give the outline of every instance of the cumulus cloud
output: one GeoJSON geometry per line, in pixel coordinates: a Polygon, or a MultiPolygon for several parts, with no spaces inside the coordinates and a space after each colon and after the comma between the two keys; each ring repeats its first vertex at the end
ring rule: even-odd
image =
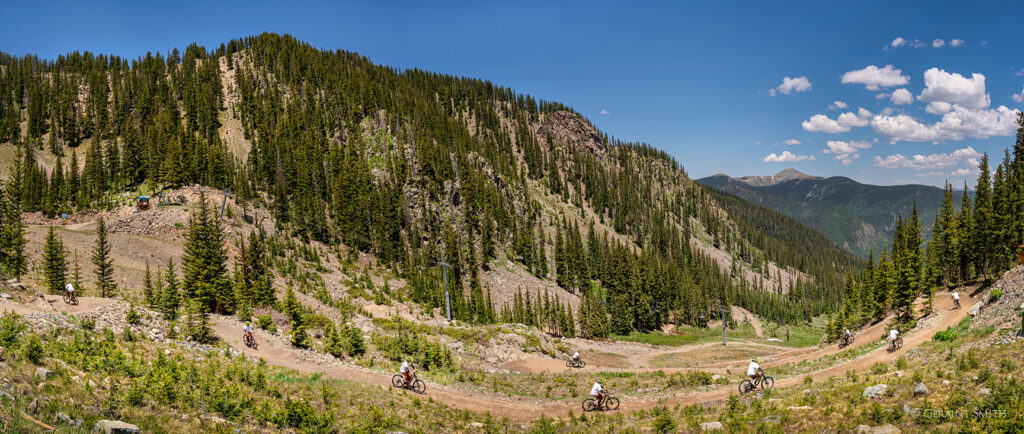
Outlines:
{"type": "Polygon", "coordinates": [[[783,80],[782,84],[775,88],[769,90],[769,94],[774,97],[777,93],[788,94],[795,92],[802,92],[809,91],[813,84],[804,76],[792,78],[787,76],[783,80]]]}
{"type": "Polygon", "coordinates": [[[963,176],[972,175],[976,173],[977,169],[960,168],[955,170],[951,172],[950,173],[951,176],[963,176]]]}
{"type": "Polygon", "coordinates": [[[871,112],[863,108],[858,108],[858,113],[848,112],[842,113],[834,120],[823,114],[817,114],[801,124],[804,130],[812,132],[819,132],[835,134],[850,131],[851,127],[862,127],[868,125],[872,116],[871,112]]]}
{"type": "Polygon", "coordinates": [[[787,145],[800,145],[801,143],[801,141],[794,139],[790,138],[792,139],[788,139],[782,142],[782,144],[787,145]]]}
{"type": "Polygon", "coordinates": [[[910,91],[904,88],[901,88],[894,90],[891,96],[891,100],[893,104],[897,105],[910,104],[913,102],[914,98],[910,91]]]}
{"type": "Polygon", "coordinates": [[[1015,102],[1020,103],[1024,103],[1024,89],[1022,89],[1022,92],[1018,94],[1013,94],[1011,97],[1015,102]]]}
{"type": "Polygon", "coordinates": [[[873,65],[870,65],[864,69],[851,71],[844,73],[840,81],[845,84],[863,84],[867,90],[875,91],[882,87],[893,87],[906,85],[909,81],[909,76],[903,76],[901,70],[889,65],[879,68],[873,65]]]}
{"type": "Polygon", "coordinates": [[[993,109],[974,109],[953,104],[949,112],[944,114],[939,122],[932,124],[923,124],[907,114],[886,115],[882,114],[874,116],[870,123],[874,132],[894,143],[901,141],[926,142],[958,141],[969,137],[983,139],[993,136],[1007,136],[1015,134],[1017,111],[1003,106],[993,109]]]}
{"type": "Polygon", "coordinates": [[[876,156],[873,162],[875,166],[891,169],[902,168],[908,168],[918,170],[928,170],[948,168],[963,163],[974,164],[972,163],[982,155],[969,146],[966,148],[958,149],[951,153],[939,153],[927,155],[915,155],[909,158],[901,154],[895,154],[884,157],[876,156]]]}
{"type": "Polygon", "coordinates": [[[823,153],[835,155],[834,159],[839,161],[839,164],[846,166],[850,165],[853,160],[860,157],[859,150],[864,149],[869,149],[872,143],[865,141],[828,141],[826,149],[822,150],[823,153]]]}
{"type": "Polygon", "coordinates": [[[950,46],[953,47],[960,47],[964,45],[965,41],[961,39],[952,39],[950,42],[950,46]]]}
{"type": "Polygon", "coordinates": [[[777,155],[776,153],[772,153],[765,157],[763,161],[766,162],[788,162],[812,161],[816,158],[814,156],[802,155],[796,155],[788,151],[784,151],[781,155],[777,155]]]}
{"type": "Polygon", "coordinates": [[[605,110],[600,110],[599,114],[600,113],[602,115],[609,115],[610,113],[609,111],[605,110]]]}
{"type": "Polygon", "coordinates": [[[919,100],[926,102],[940,101],[972,108],[981,108],[990,106],[990,97],[986,92],[984,75],[974,72],[969,79],[958,73],[950,73],[934,67],[924,72],[925,88],[918,97],[919,100]]]}
{"type": "Polygon", "coordinates": [[[951,111],[952,107],[950,103],[940,101],[936,101],[928,104],[925,110],[926,112],[931,114],[942,115],[951,111]]]}
{"type": "Polygon", "coordinates": [[[840,100],[837,100],[827,106],[829,110],[844,109],[848,108],[848,104],[840,100]]]}
{"type": "Polygon", "coordinates": [[[939,48],[945,45],[945,41],[942,39],[934,39],[932,43],[932,46],[935,48],[939,48]]]}
{"type": "Polygon", "coordinates": [[[897,37],[891,42],[890,46],[894,48],[899,47],[905,45],[908,41],[901,37],[897,37]]]}

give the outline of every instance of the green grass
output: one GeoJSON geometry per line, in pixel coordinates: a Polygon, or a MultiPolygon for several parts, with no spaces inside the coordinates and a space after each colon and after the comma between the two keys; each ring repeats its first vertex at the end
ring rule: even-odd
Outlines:
{"type": "MultiPolygon", "coordinates": [[[[824,330],[817,319],[810,325],[786,326],[776,326],[772,323],[763,324],[764,337],[759,337],[755,335],[753,327],[742,323],[739,328],[727,330],[727,342],[735,340],[764,343],[797,348],[818,345],[824,330]],[[782,342],[769,342],[773,328],[777,337],[782,342]]],[[[683,327],[672,333],[665,333],[656,331],[643,333],[634,332],[629,335],[613,335],[610,339],[623,341],[644,343],[659,346],[678,346],[710,342],[720,342],[722,338],[722,332],[720,328],[705,328],[683,327]]]]}

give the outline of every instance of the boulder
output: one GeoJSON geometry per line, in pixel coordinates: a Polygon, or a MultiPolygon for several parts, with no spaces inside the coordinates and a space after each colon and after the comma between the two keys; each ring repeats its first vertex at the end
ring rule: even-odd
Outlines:
{"type": "Polygon", "coordinates": [[[897,434],[901,433],[900,429],[895,426],[891,424],[885,424],[877,427],[873,427],[866,425],[858,425],[855,430],[856,433],[877,434],[897,434]]]}
{"type": "Polygon", "coordinates": [[[97,432],[101,432],[105,434],[140,434],[141,430],[137,426],[121,421],[114,421],[105,419],[97,422],[93,427],[92,431],[97,432]]]}
{"type": "Polygon", "coordinates": [[[724,428],[722,423],[717,421],[711,422],[705,422],[701,424],[701,430],[706,431],[723,430],[724,428]]]}
{"type": "Polygon", "coordinates": [[[35,372],[35,376],[45,381],[51,379],[57,375],[56,373],[45,368],[39,367],[35,372]]]}
{"type": "Polygon", "coordinates": [[[879,398],[884,395],[884,394],[889,387],[885,384],[878,384],[878,385],[867,387],[863,392],[863,397],[870,399],[875,399],[879,398]]]}
{"type": "Polygon", "coordinates": [[[791,411],[807,411],[812,410],[812,407],[808,406],[791,406],[787,408],[787,409],[791,411]]]}
{"type": "Polygon", "coordinates": [[[977,393],[980,396],[987,396],[991,394],[991,389],[989,388],[980,388],[977,393]]]}
{"type": "Polygon", "coordinates": [[[62,412],[58,412],[56,415],[56,420],[61,423],[62,423],[78,428],[80,428],[84,422],[82,419],[73,419],[68,415],[62,412]]]}
{"type": "Polygon", "coordinates": [[[484,426],[484,424],[479,422],[472,422],[468,425],[471,427],[476,428],[483,428],[484,426]]]}
{"type": "Polygon", "coordinates": [[[5,347],[1,346],[0,347],[0,360],[3,360],[3,356],[5,352],[5,347]]]}
{"type": "Polygon", "coordinates": [[[947,386],[951,383],[947,380],[943,380],[942,383],[942,385],[947,386]]]}
{"type": "Polygon", "coordinates": [[[5,399],[11,401],[11,402],[15,401],[15,397],[9,393],[5,391],[0,390],[0,402],[1,402],[5,399]]]}
{"type": "Polygon", "coordinates": [[[980,314],[983,302],[978,302],[971,306],[968,310],[968,315],[975,317],[980,314]]]}
{"type": "Polygon", "coordinates": [[[923,382],[921,383],[920,383],[914,388],[913,393],[916,396],[922,396],[930,394],[928,389],[923,382]]]}

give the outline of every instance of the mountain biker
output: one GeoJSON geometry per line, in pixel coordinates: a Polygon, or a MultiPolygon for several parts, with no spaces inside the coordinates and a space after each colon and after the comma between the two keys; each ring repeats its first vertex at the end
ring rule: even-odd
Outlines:
{"type": "Polygon", "coordinates": [[[603,399],[606,395],[605,393],[606,391],[602,385],[602,379],[598,379],[596,383],[592,387],[590,395],[597,398],[598,408],[601,406],[603,399]]]}
{"type": "Polygon", "coordinates": [[[579,362],[580,358],[580,354],[578,349],[572,356],[573,363],[574,362],[579,362]]]}
{"type": "Polygon", "coordinates": [[[748,377],[750,377],[752,381],[756,383],[760,375],[759,370],[760,370],[760,366],[758,362],[758,357],[754,357],[748,366],[747,373],[748,377]]]}
{"type": "Polygon", "coordinates": [[[847,327],[844,331],[844,338],[848,338],[852,335],[849,329],[847,327]]]}
{"type": "Polygon", "coordinates": [[[66,293],[69,297],[74,295],[74,288],[71,282],[68,282],[66,285],[65,289],[66,293]]]}
{"type": "Polygon", "coordinates": [[[410,384],[412,380],[413,364],[406,359],[403,362],[400,368],[400,372],[405,380],[406,384],[410,384]]]}
{"type": "Polygon", "coordinates": [[[952,294],[952,296],[955,306],[958,307],[960,306],[960,298],[958,293],[955,289],[952,294]]]}
{"type": "Polygon", "coordinates": [[[895,348],[896,340],[897,342],[899,335],[899,331],[894,328],[889,331],[888,341],[890,342],[890,346],[891,348],[895,348]]]}
{"type": "Polygon", "coordinates": [[[246,323],[243,329],[243,339],[247,344],[251,338],[254,342],[254,338],[253,333],[254,329],[253,328],[249,322],[246,322],[246,323]]]}

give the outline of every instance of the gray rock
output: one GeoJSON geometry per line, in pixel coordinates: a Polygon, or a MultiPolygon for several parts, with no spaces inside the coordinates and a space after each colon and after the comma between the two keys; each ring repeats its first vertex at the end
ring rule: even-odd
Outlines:
{"type": "Polygon", "coordinates": [[[906,414],[910,414],[912,410],[911,409],[910,405],[908,403],[904,403],[903,408],[903,412],[906,414]]]}
{"type": "Polygon", "coordinates": [[[468,425],[471,427],[478,428],[483,428],[484,426],[484,424],[479,422],[472,422],[468,425]]]}
{"type": "Polygon", "coordinates": [[[915,396],[919,396],[928,395],[929,391],[924,383],[922,383],[924,382],[920,383],[914,388],[913,393],[915,396]]]}
{"type": "Polygon", "coordinates": [[[947,380],[943,380],[942,383],[942,385],[947,386],[951,383],[947,380]]]}
{"type": "Polygon", "coordinates": [[[898,378],[903,378],[901,377],[905,374],[904,373],[902,370],[898,370],[896,371],[892,374],[898,378]]]}
{"type": "Polygon", "coordinates": [[[717,421],[707,422],[701,424],[701,430],[706,431],[723,430],[724,428],[722,423],[717,421]]]}
{"type": "Polygon", "coordinates": [[[968,315],[974,317],[980,314],[983,302],[978,302],[971,306],[968,311],[968,315]]]}
{"type": "Polygon", "coordinates": [[[56,373],[45,368],[39,367],[35,372],[35,376],[45,381],[51,379],[57,375],[56,373]]]}
{"type": "Polygon", "coordinates": [[[897,434],[901,433],[900,429],[895,426],[891,424],[886,424],[879,426],[875,427],[871,427],[867,425],[858,425],[855,430],[856,433],[877,434],[897,434]]]}
{"type": "Polygon", "coordinates": [[[5,352],[5,347],[1,346],[0,347],[0,360],[3,360],[3,356],[5,352]]]}
{"type": "Polygon", "coordinates": [[[10,294],[6,293],[0,293],[0,298],[7,299],[11,299],[11,298],[10,294]]]}
{"type": "Polygon", "coordinates": [[[82,419],[74,419],[62,412],[58,412],[56,415],[56,419],[58,422],[66,424],[75,427],[81,427],[84,422],[82,419]]]}
{"type": "Polygon", "coordinates": [[[3,401],[3,398],[12,402],[15,401],[15,397],[13,396],[9,393],[5,391],[0,390],[0,401],[3,401]]]}
{"type": "Polygon", "coordinates": [[[807,411],[812,410],[812,407],[808,406],[791,406],[787,408],[787,409],[791,411],[807,411]]]}
{"type": "Polygon", "coordinates": [[[866,398],[871,399],[875,399],[879,398],[884,395],[888,388],[887,384],[879,384],[877,385],[868,387],[864,389],[863,396],[866,398]]]}
{"type": "Polygon", "coordinates": [[[991,389],[989,388],[980,388],[977,393],[980,396],[987,396],[991,394],[991,389]]]}
{"type": "Polygon", "coordinates": [[[97,422],[93,427],[92,431],[97,432],[101,432],[105,434],[140,434],[141,430],[137,426],[120,421],[114,421],[105,419],[97,422]]]}

